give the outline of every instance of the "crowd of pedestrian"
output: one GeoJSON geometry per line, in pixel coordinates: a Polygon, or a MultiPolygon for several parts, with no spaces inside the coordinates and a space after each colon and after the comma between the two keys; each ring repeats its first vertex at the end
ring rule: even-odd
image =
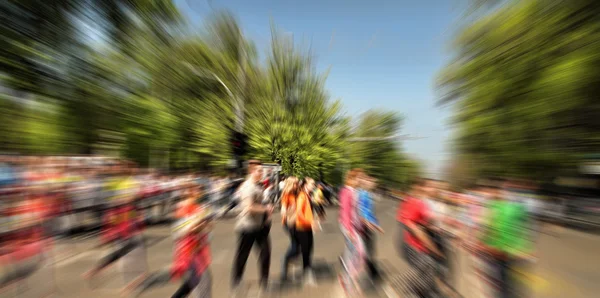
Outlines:
{"type": "MultiPolygon", "coordinates": [[[[227,177],[208,176],[191,173],[166,174],[152,169],[143,169],[130,162],[114,158],[90,156],[35,156],[1,155],[0,160],[0,291],[15,283],[20,281],[52,262],[55,240],[82,232],[98,234],[101,245],[108,247],[112,250],[85,274],[85,279],[91,279],[134,250],[143,246],[142,231],[147,224],[191,216],[192,212],[179,212],[181,203],[199,200],[209,202],[213,205],[223,205],[231,179],[227,177]]],[[[173,276],[182,276],[181,269],[176,269],[173,276]]],[[[182,257],[174,263],[180,264],[182,257]]]]}
{"type": "MultiPolygon", "coordinates": [[[[301,260],[302,268],[301,281],[306,286],[315,286],[317,282],[313,271],[314,232],[322,229],[321,223],[327,219],[325,206],[331,203],[324,185],[309,177],[282,177],[273,173],[265,173],[260,161],[248,161],[248,174],[243,180],[190,174],[163,175],[151,170],[143,170],[128,162],[103,158],[39,157],[10,157],[2,156],[0,160],[2,228],[0,242],[0,290],[34,273],[47,257],[52,247],[52,241],[66,235],[70,222],[82,223],[78,216],[86,213],[99,223],[101,244],[112,247],[112,251],[83,275],[90,281],[101,272],[133,251],[144,248],[143,229],[157,215],[167,214],[175,220],[172,233],[175,244],[173,263],[167,268],[153,273],[145,272],[124,287],[124,293],[138,295],[156,286],[175,281],[181,284],[172,297],[185,297],[195,291],[194,297],[211,297],[210,252],[210,233],[215,219],[223,216],[234,208],[238,210],[234,232],[237,238],[237,248],[233,263],[231,284],[233,297],[238,294],[248,258],[253,246],[259,250],[260,289],[262,293],[268,288],[271,263],[270,233],[276,208],[280,208],[280,224],[289,238],[289,246],[281,262],[280,284],[284,286],[296,280],[290,274],[290,265],[301,260]]],[[[411,269],[394,279],[386,281],[377,265],[375,250],[378,234],[384,233],[376,215],[374,199],[377,181],[359,168],[348,172],[343,186],[339,192],[339,224],[346,245],[340,260],[342,269],[338,276],[340,285],[348,296],[362,295],[367,285],[387,287],[401,297],[452,297],[457,295],[456,286],[465,275],[455,276],[453,268],[460,251],[465,251],[478,279],[482,296],[515,297],[520,290],[511,272],[517,264],[533,260],[533,244],[538,226],[532,215],[532,206],[518,191],[528,189],[527,183],[499,179],[476,185],[464,192],[453,192],[446,182],[426,179],[416,181],[398,207],[398,250],[411,269]]]]}
{"type": "Polygon", "coordinates": [[[495,179],[476,185],[462,193],[450,191],[448,183],[432,180],[420,180],[416,182],[401,204],[397,216],[399,236],[398,247],[401,255],[411,268],[392,282],[400,297],[459,297],[456,288],[461,283],[470,285],[468,291],[472,297],[523,297],[526,288],[518,278],[515,269],[535,260],[533,248],[538,231],[538,223],[527,200],[517,194],[528,188],[527,183],[495,179]],[[467,265],[458,277],[451,274],[459,259],[463,260],[467,265]]]}

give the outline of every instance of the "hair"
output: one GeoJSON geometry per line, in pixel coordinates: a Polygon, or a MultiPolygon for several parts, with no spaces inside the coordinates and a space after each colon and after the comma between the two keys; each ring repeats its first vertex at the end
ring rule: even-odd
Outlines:
{"type": "Polygon", "coordinates": [[[350,187],[355,187],[356,185],[356,179],[360,177],[363,173],[363,170],[358,168],[357,168],[350,170],[347,175],[345,181],[345,185],[352,186],[350,187]]]}
{"type": "Polygon", "coordinates": [[[304,177],[301,181],[299,187],[300,190],[304,190],[304,189],[309,182],[314,182],[314,179],[313,179],[309,177],[304,177]]]}
{"type": "Polygon", "coordinates": [[[296,195],[298,192],[299,187],[299,183],[298,178],[297,178],[293,176],[289,176],[285,181],[284,189],[283,189],[282,193],[282,197],[289,195],[287,194],[292,194],[296,195]]]}
{"type": "Polygon", "coordinates": [[[262,165],[262,162],[259,160],[249,160],[248,162],[248,166],[247,171],[248,169],[248,174],[252,173],[258,167],[262,165]]]}

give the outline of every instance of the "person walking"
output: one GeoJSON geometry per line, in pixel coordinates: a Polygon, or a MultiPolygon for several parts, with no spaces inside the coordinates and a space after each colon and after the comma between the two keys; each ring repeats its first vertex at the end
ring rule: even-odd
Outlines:
{"type": "Polygon", "coordinates": [[[296,200],[299,190],[298,179],[295,177],[289,177],[286,181],[281,198],[281,214],[283,227],[290,239],[290,245],[284,257],[282,264],[282,269],[281,282],[284,283],[288,281],[288,269],[290,261],[293,257],[297,257],[300,249],[296,239],[296,200]]]}
{"type": "Polygon", "coordinates": [[[137,297],[148,290],[176,280],[184,281],[171,297],[186,297],[196,289],[203,298],[212,298],[211,284],[212,280],[209,268],[211,261],[209,242],[209,234],[212,228],[214,215],[210,211],[207,203],[198,204],[199,192],[199,185],[194,185],[186,192],[186,199],[178,204],[175,215],[178,219],[174,226],[173,233],[175,240],[175,247],[174,262],[171,267],[151,274],[146,274],[135,280],[125,288],[123,295],[137,297]]]}
{"type": "Polygon", "coordinates": [[[260,271],[260,278],[259,282],[261,291],[265,289],[268,283],[271,253],[271,245],[269,236],[271,217],[273,210],[272,204],[263,204],[263,197],[261,184],[262,169],[260,161],[250,161],[248,165],[248,175],[246,179],[239,188],[237,193],[240,200],[241,209],[235,228],[238,235],[238,246],[233,266],[232,287],[232,295],[237,296],[238,290],[251,249],[255,244],[259,247],[260,271]]]}
{"type": "Polygon", "coordinates": [[[491,185],[487,190],[491,197],[484,225],[485,227],[478,250],[488,256],[486,264],[492,268],[497,291],[495,296],[504,298],[509,297],[519,297],[519,290],[510,275],[510,272],[514,267],[517,262],[525,260],[534,260],[531,254],[532,244],[527,231],[527,226],[528,216],[526,206],[520,202],[507,199],[498,185],[491,185]]]}
{"type": "Polygon", "coordinates": [[[314,189],[312,196],[315,213],[317,216],[317,222],[320,230],[322,230],[321,221],[324,221],[326,217],[325,204],[324,196],[323,192],[323,188],[322,184],[318,183],[314,189]]]}
{"type": "Polygon", "coordinates": [[[363,174],[360,180],[360,188],[358,194],[358,207],[362,225],[359,233],[365,246],[366,257],[365,261],[367,268],[369,277],[374,284],[378,284],[381,280],[380,274],[375,262],[375,234],[378,232],[383,233],[383,230],[379,224],[375,214],[375,210],[371,192],[373,191],[375,184],[375,179],[365,174],[363,174]]]}
{"type": "Polygon", "coordinates": [[[358,279],[362,272],[364,265],[364,257],[365,251],[364,244],[358,232],[361,226],[360,219],[358,215],[357,206],[358,196],[356,188],[358,185],[360,175],[362,175],[362,170],[358,169],[352,169],[346,176],[345,186],[341,189],[339,194],[340,202],[339,221],[341,230],[345,240],[345,246],[344,253],[340,259],[344,269],[339,276],[339,281],[344,291],[348,295],[354,294],[361,295],[362,291],[359,285],[358,279]]]}
{"type": "Polygon", "coordinates": [[[313,233],[314,225],[313,212],[311,202],[311,194],[315,186],[314,180],[311,178],[305,177],[300,185],[301,190],[298,195],[296,205],[296,232],[297,240],[299,244],[303,261],[303,266],[304,280],[306,285],[315,286],[316,282],[312,268],[312,257],[314,245],[314,240],[313,233]]]}
{"type": "Polygon", "coordinates": [[[422,181],[417,181],[413,187],[412,196],[408,196],[399,209],[397,220],[401,223],[404,228],[402,237],[404,244],[403,251],[405,260],[410,264],[409,270],[392,282],[399,293],[400,297],[433,297],[438,293],[437,286],[438,283],[435,278],[436,258],[442,258],[443,255],[431,237],[431,220],[430,216],[431,212],[427,203],[422,198],[429,190],[430,185],[422,181]]]}

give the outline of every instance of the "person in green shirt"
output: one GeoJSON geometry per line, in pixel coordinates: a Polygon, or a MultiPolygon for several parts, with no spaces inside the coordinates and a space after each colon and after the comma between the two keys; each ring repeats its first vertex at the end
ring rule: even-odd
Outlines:
{"type": "Polygon", "coordinates": [[[499,186],[489,186],[486,190],[490,196],[490,200],[487,205],[487,217],[484,223],[485,228],[481,236],[481,245],[480,249],[489,256],[489,265],[494,272],[494,277],[498,285],[498,297],[517,297],[517,288],[510,275],[511,270],[517,261],[531,258],[531,245],[528,231],[528,215],[526,207],[521,202],[508,200],[499,186]]]}

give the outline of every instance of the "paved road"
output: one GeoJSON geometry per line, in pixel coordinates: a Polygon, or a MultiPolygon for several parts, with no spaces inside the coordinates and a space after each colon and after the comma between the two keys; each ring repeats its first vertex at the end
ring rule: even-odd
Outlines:
{"type": "MultiPolygon", "coordinates": [[[[536,266],[524,274],[534,289],[532,297],[594,297],[600,290],[600,258],[596,255],[600,244],[600,236],[559,228],[547,228],[546,233],[540,238],[538,255],[540,259],[536,266]]],[[[44,292],[49,290],[53,280],[58,290],[57,297],[74,298],[86,297],[109,298],[118,297],[123,281],[119,266],[112,267],[92,283],[82,281],[81,274],[90,268],[107,251],[93,248],[97,243],[94,238],[63,241],[58,245],[54,270],[44,269],[19,287],[0,293],[0,297],[39,297],[44,292]]],[[[296,288],[282,291],[274,284],[269,297],[342,297],[336,278],[338,268],[337,259],[343,247],[343,240],[336,223],[337,209],[329,209],[329,221],[323,225],[323,231],[315,235],[315,265],[318,271],[318,285],[314,288],[296,288]]],[[[213,297],[228,297],[231,265],[234,257],[236,238],[233,229],[234,220],[225,220],[217,224],[211,242],[213,262],[211,268],[213,276],[213,297]]],[[[394,219],[397,201],[383,200],[377,203],[378,214],[386,231],[378,240],[378,259],[385,272],[390,275],[398,274],[406,269],[406,264],[398,257],[394,245],[397,227],[394,219]]],[[[172,257],[172,243],[169,227],[151,227],[146,233],[148,248],[147,266],[153,271],[169,265],[172,257]]],[[[271,231],[272,249],[271,276],[274,281],[279,276],[282,257],[289,243],[286,235],[276,223],[271,231]]],[[[243,282],[246,297],[256,297],[257,289],[257,253],[250,255],[243,282]]],[[[473,287],[468,272],[468,266],[462,261],[457,267],[460,282],[455,285],[465,297],[474,297],[470,291],[473,287]]],[[[178,285],[172,284],[142,295],[147,298],[170,297],[178,285]]],[[[377,292],[372,297],[385,297],[384,292],[377,292]]]]}

